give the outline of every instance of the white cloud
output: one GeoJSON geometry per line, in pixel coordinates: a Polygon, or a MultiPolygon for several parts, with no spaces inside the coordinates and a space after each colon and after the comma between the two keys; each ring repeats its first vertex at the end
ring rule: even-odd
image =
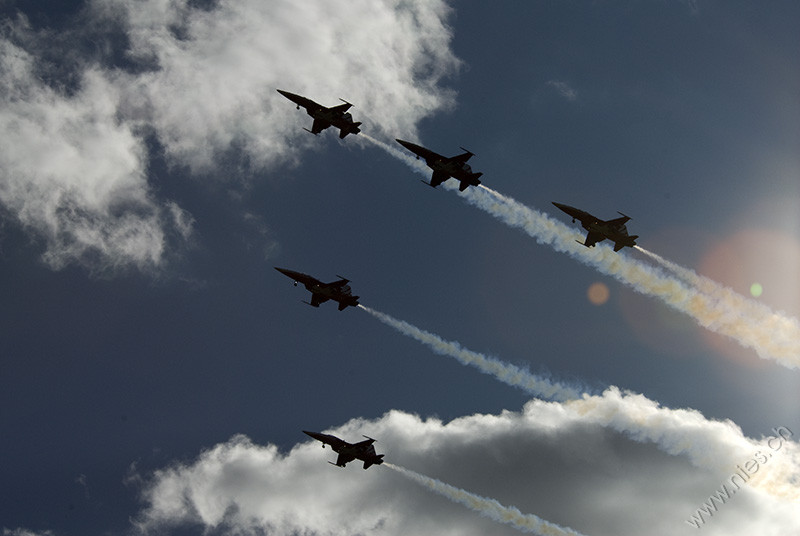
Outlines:
{"type": "MultiPolygon", "coordinates": [[[[606,427],[594,414],[588,417],[579,405],[533,400],[520,412],[468,416],[446,423],[393,410],[377,420],[355,419],[329,432],[354,442],[363,434],[378,438],[377,449],[391,464],[400,465],[588,535],[676,535],[696,533],[685,521],[728,475],[722,472],[693,467],[684,457],[666,455],[650,445],[636,443],[606,427]]],[[[363,471],[356,461],[343,470],[325,464],[336,457],[329,449],[321,450],[318,442],[305,442],[282,454],[275,445],[257,446],[244,436],[237,436],[202,453],[195,461],[159,470],[145,480],[143,496],[146,506],[135,520],[145,532],[191,523],[223,533],[328,534],[515,534],[513,529],[494,523],[440,497],[380,466],[363,471]]],[[[704,535],[785,534],[800,530],[794,500],[774,496],[754,485],[747,484],[703,526],[704,535]]],[[[682,426],[690,433],[699,422],[677,411],[667,427],[682,426]]],[[[721,445],[733,437],[732,451],[743,439],[732,432],[719,438],[721,445]]],[[[780,455],[797,459],[796,442],[780,455]]],[[[779,473],[784,467],[765,465],[761,471],[779,473]]]]}
{"type": "Polygon", "coordinates": [[[142,141],[132,131],[130,125],[117,118],[118,91],[113,83],[100,70],[90,69],[83,73],[80,86],[73,95],[67,96],[48,87],[36,76],[36,59],[4,38],[0,43],[0,90],[4,97],[0,103],[0,127],[6,134],[0,150],[0,202],[22,226],[44,240],[46,247],[43,259],[56,270],[72,263],[81,263],[101,272],[132,264],[142,270],[158,266],[164,258],[167,228],[176,220],[184,237],[190,232],[186,215],[176,205],[167,210],[152,199],[145,176],[146,156],[142,141]]]}
{"type": "Polygon", "coordinates": [[[7,35],[0,43],[0,125],[7,134],[0,152],[0,202],[19,223],[46,243],[45,261],[55,269],[77,262],[100,272],[127,266],[148,269],[162,265],[173,238],[184,242],[192,232],[193,217],[173,202],[156,200],[148,184],[147,169],[150,157],[141,133],[155,133],[171,162],[201,173],[221,172],[232,154],[244,157],[245,167],[256,170],[298,158],[298,150],[317,141],[301,129],[312,121],[274,90],[280,87],[332,106],[340,96],[356,104],[354,115],[373,135],[412,136],[418,121],[436,110],[453,105],[453,92],[442,88],[440,83],[460,65],[450,50],[451,31],[445,23],[450,10],[442,1],[357,0],[345,3],[246,0],[210,2],[206,10],[187,0],[145,0],[133,3],[120,0],[93,0],[85,13],[87,32],[98,32],[107,40],[119,28],[126,32],[135,69],[110,70],[78,57],[79,46],[72,52],[70,79],[78,82],[71,94],[45,84],[39,76],[46,63],[29,51],[50,55],[48,47],[63,47],[81,36],[80,28],[71,28],[69,36],[30,32],[24,19],[6,23],[7,35]]]}
{"type": "Polygon", "coordinates": [[[552,87],[563,97],[568,101],[573,102],[577,100],[578,96],[578,92],[567,83],[563,81],[555,80],[550,80],[546,83],[552,87]]]}
{"type": "Polygon", "coordinates": [[[11,529],[3,528],[3,536],[53,536],[52,531],[35,532],[28,529],[22,528],[11,529]]]}
{"type": "Polygon", "coordinates": [[[99,16],[122,12],[131,42],[131,56],[151,67],[149,71],[130,75],[124,85],[127,97],[125,114],[154,126],[169,155],[177,162],[188,164],[195,172],[214,170],[220,154],[234,148],[245,152],[252,165],[258,168],[295,157],[293,146],[314,141],[301,127],[309,127],[312,119],[275,91],[279,88],[304,95],[326,106],[339,104],[339,96],[355,104],[354,119],[365,122],[365,129],[374,135],[412,135],[419,120],[438,109],[452,105],[453,93],[439,86],[443,78],[453,73],[459,63],[449,48],[451,33],[445,22],[449,10],[443,2],[399,2],[388,0],[355,0],[347,3],[243,0],[221,0],[209,9],[192,8],[187,1],[148,0],[134,3],[118,0],[95,0],[94,7],[99,16]]]}

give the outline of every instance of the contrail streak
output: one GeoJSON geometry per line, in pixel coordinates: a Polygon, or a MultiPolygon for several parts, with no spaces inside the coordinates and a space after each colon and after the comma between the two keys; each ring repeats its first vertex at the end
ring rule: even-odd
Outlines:
{"type": "Polygon", "coordinates": [[[764,304],[741,295],[732,289],[716,282],[709,278],[698,274],[693,270],[683,267],[639,246],[633,246],[639,251],[646,255],[688,283],[697,290],[718,300],[727,307],[744,311],[747,317],[758,318],[761,324],[776,323],[775,329],[778,333],[798,331],[800,327],[796,319],[777,314],[764,304]]]}
{"type": "Polygon", "coordinates": [[[582,394],[577,390],[535,375],[508,363],[464,348],[456,341],[446,341],[436,335],[359,304],[362,309],[388,325],[428,346],[435,352],[454,357],[463,364],[473,366],[507,384],[522,389],[538,398],[546,397],[563,404],[563,410],[584,422],[594,423],[618,431],[637,441],[654,443],[660,450],[672,455],[686,455],[693,465],[725,472],[750,450],[755,450],[755,444],[743,437],[740,431],[732,430],[732,423],[709,420],[697,411],[666,408],[640,394],[624,391],[612,385],[600,395],[582,394]]]}
{"type": "Polygon", "coordinates": [[[581,536],[579,533],[569,528],[564,528],[544,520],[533,514],[524,514],[514,507],[507,507],[494,500],[477,495],[407,469],[388,463],[382,465],[401,474],[423,486],[455,502],[463,505],[495,521],[508,524],[524,532],[534,533],[543,536],[581,536]]]}
{"type": "Polygon", "coordinates": [[[493,376],[497,379],[509,385],[520,388],[535,396],[560,401],[572,400],[583,397],[581,392],[556,382],[551,382],[524,369],[489,356],[463,348],[457,341],[446,341],[434,334],[423,330],[404,321],[400,320],[360,304],[358,307],[400,332],[415,339],[431,348],[434,352],[453,357],[458,360],[461,364],[475,367],[482,372],[493,376]]]}
{"type": "Polygon", "coordinates": [[[430,175],[431,171],[428,167],[414,156],[410,156],[408,153],[401,150],[382,141],[376,139],[368,135],[361,133],[360,137],[367,140],[382,149],[390,155],[403,162],[419,174],[426,176],[430,175]]]}
{"type": "Polygon", "coordinates": [[[610,247],[599,244],[591,249],[576,243],[574,230],[543,214],[487,188],[467,190],[462,196],[470,203],[488,212],[511,226],[518,227],[534,238],[628,285],[640,293],[657,297],[670,306],[693,317],[701,326],[734,339],[742,345],[754,349],[760,357],[774,360],[789,368],[800,368],[800,326],[796,319],[780,315],[759,304],[753,304],[742,297],[734,298],[734,292],[707,294],[701,291],[702,287],[725,288],[709,280],[701,281],[696,276],[685,282],[658,269],[621,253],[615,253],[610,247]],[[691,283],[700,281],[700,288],[694,288],[691,283]]]}
{"type": "MultiPolygon", "coordinates": [[[[754,305],[742,297],[735,298],[725,293],[705,293],[693,285],[698,276],[685,282],[686,269],[682,274],[664,265],[679,277],[669,274],[658,268],[629,257],[623,252],[616,253],[609,247],[601,244],[589,249],[575,241],[583,237],[573,229],[541,212],[528,207],[481,184],[478,188],[470,188],[459,194],[463,199],[512,227],[519,228],[542,244],[546,244],[599,271],[614,278],[643,294],[660,298],[664,303],[694,318],[701,326],[734,339],[743,346],[754,349],[760,357],[774,360],[789,368],[800,368],[800,324],[796,319],[778,314],[759,304],[754,305]]],[[[372,138],[367,139],[411,166],[415,171],[422,172],[419,162],[388,145],[372,138]]],[[[444,188],[453,190],[457,187],[450,181],[443,183],[444,188]]],[[[716,287],[723,287],[708,280],[716,287]]]]}

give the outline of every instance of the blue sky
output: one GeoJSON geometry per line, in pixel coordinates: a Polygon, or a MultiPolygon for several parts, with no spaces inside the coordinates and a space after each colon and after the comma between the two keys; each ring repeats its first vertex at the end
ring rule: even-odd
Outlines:
{"type": "MultiPolygon", "coordinates": [[[[0,120],[7,135],[0,153],[0,313],[4,335],[0,340],[0,522],[6,535],[169,533],[416,533],[517,533],[380,467],[364,472],[354,464],[340,471],[324,463],[334,455],[307,442],[300,430],[329,430],[351,441],[369,434],[389,461],[585,534],[694,534],[686,520],[781,427],[800,433],[800,375],[792,361],[766,358],[687,315],[506,224],[445,188],[427,189],[415,169],[362,136],[309,135],[311,119],[275,91],[278,87],[330,105],[346,98],[365,134],[396,147],[393,138],[409,139],[448,156],[469,148],[484,185],[576,228],[550,201],[577,206],[605,219],[624,211],[642,247],[746,296],[740,312],[716,295],[710,307],[752,327],[747,311],[763,303],[792,324],[800,312],[800,75],[796,33],[800,10],[793,2],[664,2],[397,3],[365,0],[333,8],[326,3],[94,1],[51,5],[45,2],[0,2],[3,16],[0,120]],[[271,267],[296,269],[327,281],[345,275],[364,304],[473,350],[588,391],[587,399],[571,404],[539,399],[439,354],[359,310],[304,306],[307,294],[271,267]],[[609,291],[607,302],[592,304],[586,294],[598,282],[609,291]],[[609,386],[642,394],[618,401],[609,386]],[[763,295],[752,297],[751,284],[762,284],[763,295]]],[[[761,468],[759,480],[743,488],[702,527],[709,534],[775,533],[795,522],[800,458],[796,434],[761,468]]],[[[639,251],[625,249],[619,256],[650,267],[657,264],[639,251]]],[[[747,337],[773,341],[780,336],[763,330],[747,337]]]]}

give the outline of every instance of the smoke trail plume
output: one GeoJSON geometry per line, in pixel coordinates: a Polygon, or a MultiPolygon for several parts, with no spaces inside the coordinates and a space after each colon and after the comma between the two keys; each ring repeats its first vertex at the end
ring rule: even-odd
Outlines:
{"type": "MultiPolygon", "coordinates": [[[[468,202],[486,211],[511,226],[520,228],[539,241],[625,283],[640,293],[657,297],[670,306],[693,317],[701,326],[734,339],[742,345],[754,349],[760,357],[774,360],[789,368],[800,368],[800,326],[796,319],[778,314],[759,304],[755,304],[731,292],[721,291],[707,294],[660,270],[599,244],[591,249],[576,243],[574,230],[542,213],[525,206],[488,188],[482,186],[461,194],[468,202]]],[[[718,284],[694,274],[690,282],[699,282],[701,287],[725,289],[718,284]]],[[[684,276],[688,272],[681,267],[684,276]]]]}
{"type": "MultiPolygon", "coordinates": [[[[487,212],[510,226],[519,228],[542,244],[548,245],[616,279],[643,294],[658,297],[669,306],[694,318],[701,326],[734,339],[743,346],[754,349],[761,358],[774,360],[789,368],[800,368],[800,324],[796,319],[778,314],[759,304],[753,304],[734,293],[703,293],[701,287],[724,288],[710,281],[705,281],[672,263],[660,263],[680,277],[668,274],[659,269],[629,257],[622,252],[615,252],[609,247],[601,244],[589,249],[575,242],[582,237],[573,229],[539,211],[530,208],[481,184],[458,194],[467,202],[487,212]],[[695,281],[703,284],[694,289],[695,281]]],[[[371,137],[365,137],[370,141],[410,166],[416,171],[422,172],[421,163],[396,149],[371,137]]],[[[442,184],[445,189],[456,190],[452,180],[442,184]]]]}
{"type": "Polygon", "coordinates": [[[408,153],[401,150],[384,142],[374,138],[366,134],[362,133],[358,137],[365,139],[384,150],[386,152],[397,159],[403,162],[416,172],[426,176],[430,175],[430,171],[428,167],[414,156],[410,156],[408,153]]]}
{"type": "Polygon", "coordinates": [[[636,441],[653,443],[661,450],[672,455],[685,455],[693,465],[722,472],[726,471],[750,452],[757,450],[757,444],[743,436],[740,429],[731,422],[709,420],[696,410],[666,408],[642,395],[611,386],[600,395],[581,394],[578,390],[548,380],[500,360],[464,348],[455,341],[444,341],[441,337],[359,304],[359,307],[386,324],[430,347],[435,352],[454,357],[463,364],[473,366],[509,385],[520,388],[538,398],[546,397],[562,403],[564,411],[579,416],[583,420],[616,430],[636,441]]]}
{"type": "Polygon", "coordinates": [[[633,246],[639,251],[646,255],[699,291],[717,300],[728,308],[742,310],[748,318],[758,318],[762,325],[773,324],[777,332],[800,332],[800,327],[796,319],[778,314],[762,303],[748,298],[738,293],[729,287],[722,285],[707,277],[698,274],[694,271],[667,260],[660,256],[639,246],[633,246]]]}
{"type": "Polygon", "coordinates": [[[407,469],[385,462],[383,466],[391,469],[427,488],[457,503],[464,505],[486,517],[498,522],[508,524],[524,532],[528,532],[544,536],[581,536],[579,533],[569,528],[564,528],[544,520],[533,514],[523,514],[517,508],[504,506],[497,501],[477,495],[407,469]]]}
{"type": "Polygon", "coordinates": [[[436,353],[451,356],[458,360],[461,364],[475,367],[484,373],[488,374],[509,385],[520,388],[537,397],[542,397],[559,401],[573,400],[582,397],[581,392],[557,382],[551,382],[524,369],[489,356],[463,348],[457,341],[446,341],[434,334],[420,329],[404,321],[399,320],[363,305],[357,306],[372,315],[382,322],[428,346],[436,353]]]}

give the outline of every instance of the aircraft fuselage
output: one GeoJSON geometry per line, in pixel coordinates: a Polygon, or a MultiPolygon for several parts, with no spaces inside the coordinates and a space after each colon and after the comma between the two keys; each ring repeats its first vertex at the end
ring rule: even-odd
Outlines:
{"type": "Polygon", "coordinates": [[[298,110],[302,107],[306,110],[307,114],[312,117],[315,121],[310,132],[313,134],[317,134],[330,126],[334,126],[340,130],[340,138],[344,138],[348,134],[358,134],[360,130],[359,126],[361,122],[354,122],[351,114],[345,110],[353,105],[346,102],[341,105],[330,107],[326,107],[308,98],[279,89],[277,91],[282,95],[295,103],[298,110]]]}
{"type": "Polygon", "coordinates": [[[611,220],[602,220],[586,212],[571,206],[553,202],[555,206],[572,217],[573,224],[576,220],[579,220],[583,228],[588,231],[588,236],[583,244],[590,248],[596,243],[608,239],[615,243],[614,250],[618,251],[623,247],[632,247],[636,245],[637,235],[629,236],[626,223],[630,218],[620,213],[622,217],[611,220]]]}
{"type": "Polygon", "coordinates": [[[342,310],[348,306],[359,306],[358,296],[354,296],[348,280],[340,276],[340,280],[330,283],[324,283],[309,275],[283,268],[275,267],[275,269],[293,280],[295,285],[302,283],[307,290],[312,293],[312,300],[307,304],[317,307],[322,303],[329,300],[335,301],[339,303],[339,310],[342,310]]]}
{"type": "Polygon", "coordinates": [[[456,162],[451,159],[443,158],[436,158],[432,159],[426,159],[426,165],[434,171],[443,172],[454,178],[459,179],[467,178],[473,174],[472,168],[469,164],[456,162]]]}
{"type": "Polygon", "coordinates": [[[363,441],[351,444],[333,435],[303,430],[305,434],[323,443],[323,449],[326,443],[339,455],[336,463],[330,462],[333,465],[344,467],[351,461],[357,459],[364,462],[364,470],[373,465],[379,465],[383,463],[383,454],[377,455],[373,444],[375,440],[368,437],[363,441]]]}

